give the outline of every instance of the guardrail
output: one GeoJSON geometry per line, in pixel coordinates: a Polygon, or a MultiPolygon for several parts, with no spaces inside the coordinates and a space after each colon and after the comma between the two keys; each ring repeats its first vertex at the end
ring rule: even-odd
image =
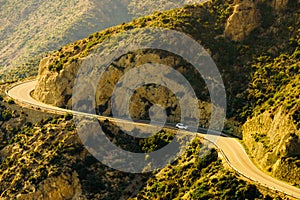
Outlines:
{"type": "Polygon", "coordinates": [[[211,143],[218,149],[230,167],[236,172],[242,176],[250,180],[251,181],[256,183],[262,186],[270,189],[276,192],[273,193],[277,194],[279,192],[287,196],[297,199],[298,198],[293,195],[294,194],[289,194],[281,190],[279,190],[273,187],[269,186],[265,184],[263,184],[255,180],[241,172],[236,168],[232,165],[230,161],[224,152],[215,142],[208,139],[204,137],[200,137],[211,143]]]}

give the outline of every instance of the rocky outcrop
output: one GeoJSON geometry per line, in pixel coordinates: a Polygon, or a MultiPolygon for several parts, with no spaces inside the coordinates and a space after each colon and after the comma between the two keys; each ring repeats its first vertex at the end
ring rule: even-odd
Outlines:
{"type": "MultiPolygon", "coordinates": [[[[77,200],[84,200],[88,199],[82,194],[82,191],[80,181],[77,176],[78,176],[76,172],[75,172],[71,175],[67,174],[63,174],[57,177],[48,178],[41,183],[39,185],[39,189],[36,191],[31,193],[25,194],[20,194],[16,196],[16,199],[19,200],[33,199],[56,200],[72,199],[77,200]]],[[[35,188],[32,185],[33,189],[35,188]]]]}
{"type": "MultiPolygon", "coordinates": [[[[185,94],[174,94],[173,89],[182,87],[178,81],[172,81],[172,73],[171,69],[173,68],[180,72],[191,80],[200,84],[193,88],[196,93],[203,98],[208,96],[204,87],[204,82],[201,82],[200,74],[196,74],[193,68],[182,59],[173,55],[161,52],[140,50],[140,51],[129,53],[111,64],[102,75],[97,86],[97,91],[95,95],[96,103],[96,109],[99,114],[106,116],[111,116],[114,114],[111,106],[111,99],[115,89],[119,87],[120,81],[124,76],[133,73],[131,70],[138,68],[137,73],[134,77],[142,77],[146,74],[157,74],[156,81],[161,83],[168,82],[168,88],[156,84],[152,85],[146,85],[142,86],[135,91],[130,100],[130,114],[133,119],[151,119],[149,112],[153,105],[158,105],[166,110],[168,118],[167,120],[173,122],[180,121],[181,113],[181,109],[177,97],[185,94]],[[159,70],[159,74],[156,67],[139,67],[149,63],[153,63],[165,66],[171,66],[166,70],[159,70]],[[169,83],[165,78],[170,79],[169,83]]],[[[61,107],[71,108],[72,104],[72,95],[75,78],[83,60],[66,64],[64,68],[60,71],[52,70],[49,63],[50,58],[45,58],[41,63],[38,78],[38,83],[33,94],[34,98],[45,103],[61,107]]],[[[203,100],[199,102],[200,118],[200,122],[203,126],[207,126],[210,115],[211,108],[209,103],[205,103],[203,100]]],[[[76,110],[84,110],[87,105],[86,100],[85,91],[82,91],[83,99],[77,101],[76,110]]],[[[120,105],[124,100],[124,95],[119,94],[116,99],[115,103],[120,105]]],[[[133,79],[133,83],[138,80],[133,79]]],[[[122,84],[122,88],[127,87],[122,84]]],[[[184,88],[180,90],[178,91],[184,91],[184,88]]],[[[188,109],[193,111],[193,108],[188,109]]],[[[92,77],[85,77],[88,79],[92,77]]]]}
{"type": "Polygon", "coordinates": [[[234,0],[234,10],[232,15],[228,18],[224,34],[226,37],[234,41],[241,41],[245,39],[255,28],[259,27],[264,19],[262,19],[262,10],[259,9],[259,5],[267,6],[272,8],[275,13],[287,8],[289,0],[269,0],[265,1],[261,0],[234,0]]]}
{"type": "Polygon", "coordinates": [[[228,19],[224,34],[227,37],[234,41],[241,41],[253,30],[259,26],[260,26],[261,21],[261,17],[260,10],[258,9],[256,1],[250,0],[246,0],[242,1],[235,1],[236,5],[234,7],[234,11],[232,15],[228,19]]]}
{"type": "Polygon", "coordinates": [[[279,108],[274,115],[267,111],[247,121],[243,126],[243,140],[249,151],[260,166],[267,171],[272,173],[272,175],[279,178],[294,184],[300,185],[299,160],[296,159],[300,157],[300,132],[294,124],[290,115],[282,108],[279,108]]]}
{"type": "Polygon", "coordinates": [[[34,90],[33,97],[45,103],[50,104],[61,107],[71,106],[70,95],[72,95],[72,89],[75,77],[78,70],[80,63],[74,62],[68,65],[63,69],[58,72],[49,69],[49,57],[44,59],[40,63],[39,71],[38,76],[38,84],[34,90]]]}

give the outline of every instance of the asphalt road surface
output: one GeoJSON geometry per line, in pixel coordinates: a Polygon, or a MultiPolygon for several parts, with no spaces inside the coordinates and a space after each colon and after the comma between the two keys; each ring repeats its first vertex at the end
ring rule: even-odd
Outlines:
{"type": "MultiPolygon", "coordinates": [[[[239,173],[248,178],[263,185],[273,189],[284,193],[297,199],[300,199],[300,189],[293,186],[289,184],[276,179],[266,174],[257,168],[249,158],[243,147],[238,140],[230,137],[223,137],[218,134],[214,135],[214,134],[209,135],[200,133],[196,133],[200,136],[204,137],[216,145],[222,153],[225,158],[230,166],[239,173]]],[[[58,108],[54,106],[48,105],[40,102],[32,98],[30,94],[34,89],[37,81],[30,81],[22,83],[16,85],[6,92],[12,98],[24,105],[31,106],[41,109],[46,112],[69,113],[78,114],[82,115],[82,113],[76,112],[69,110],[58,108]]]]}

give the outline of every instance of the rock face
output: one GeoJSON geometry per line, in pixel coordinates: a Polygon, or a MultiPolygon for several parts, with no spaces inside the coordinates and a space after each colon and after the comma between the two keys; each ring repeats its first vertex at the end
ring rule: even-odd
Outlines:
{"type": "Polygon", "coordinates": [[[255,1],[249,0],[246,0],[242,1],[235,1],[236,5],[234,6],[234,10],[233,14],[229,17],[225,30],[225,36],[229,38],[234,41],[241,41],[253,30],[259,26],[260,26],[261,20],[261,16],[260,11],[257,7],[257,3],[255,1]]]}
{"type": "MultiPolygon", "coordinates": [[[[146,64],[154,63],[165,66],[170,70],[160,70],[156,78],[158,82],[166,82],[165,78],[169,79],[171,83],[168,88],[156,84],[150,85],[145,85],[138,88],[131,97],[130,102],[130,116],[134,119],[151,119],[151,109],[154,105],[158,105],[166,110],[167,120],[173,122],[180,121],[181,113],[181,108],[177,97],[184,94],[175,94],[170,88],[176,89],[182,87],[175,78],[172,82],[172,76],[171,69],[173,68],[180,72],[193,83],[194,82],[198,83],[197,87],[192,88],[199,96],[206,97],[208,91],[204,89],[205,85],[201,86],[201,78],[200,74],[196,74],[195,70],[181,58],[165,53],[153,51],[142,51],[133,52],[123,56],[109,66],[102,75],[98,83],[92,83],[97,85],[97,91],[95,95],[96,107],[96,111],[100,114],[106,116],[111,116],[114,114],[112,110],[112,101],[111,99],[115,89],[120,87],[119,81],[126,75],[131,74],[133,69],[139,68],[137,71],[143,74],[134,76],[140,80],[147,74],[157,74],[157,68],[149,67],[144,68],[140,67],[146,64]]],[[[45,103],[61,107],[71,108],[72,104],[72,95],[75,78],[83,60],[66,65],[63,70],[57,71],[49,69],[49,57],[41,61],[38,79],[38,83],[35,89],[33,96],[37,99],[45,103]]],[[[199,101],[200,118],[200,122],[204,127],[208,122],[211,107],[209,103],[203,102],[207,99],[201,99],[204,101],[199,101]]],[[[85,94],[85,91],[81,91],[82,95],[82,99],[76,101],[76,110],[82,110],[86,111],[87,102],[85,94]]],[[[124,100],[124,95],[121,94],[117,96],[115,103],[120,105],[124,100]]],[[[86,78],[93,80],[93,78],[88,76],[95,73],[89,73],[86,78]]],[[[193,111],[195,108],[185,109],[193,111]]],[[[120,108],[117,112],[123,112],[120,108]]],[[[122,88],[126,87],[123,82],[122,88]]],[[[184,88],[178,91],[185,91],[184,88]]],[[[139,81],[135,79],[132,81],[139,81]]],[[[131,79],[128,80],[129,84],[131,79]]]]}
{"type": "Polygon", "coordinates": [[[66,105],[71,106],[70,98],[68,98],[72,93],[72,86],[74,82],[74,77],[76,77],[76,74],[80,65],[77,63],[72,63],[59,72],[49,70],[49,58],[46,58],[41,61],[39,70],[38,79],[38,84],[33,94],[33,97],[45,103],[55,105],[61,107],[65,107],[66,105]]]}
{"type": "Polygon", "coordinates": [[[76,172],[74,172],[73,175],[65,174],[63,174],[57,177],[49,178],[45,180],[39,185],[39,189],[37,191],[27,194],[21,194],[17,195],[16,199],[18,200],[35,199],[41,199],[50,200],[54,199],[57,200],[70,199],[83,200],[87,199],[82,193],[80,182],[77,176],[78,176],[76,172]]]}
{"type": "Polygon", "coordinates": [[[272,173],[272,175],[279,178],[294,184],[300,185],[300,175],[297,161],[293,162],[293,160],[300,156],[300,132],[293,123],[290,115],[282,108],[274,114],[272,114],[268,111],[247,121],[243,127],[243,141],[256,160],[257,163],[264,169],[272,173]]]}
{"type": "Polygon", "coordinates": [[[260,0],[235,0],[234,3],[235,4],[233,14],[228,18],[226,27],[224,32],[225,36],[234,41],[241,41],[245,39],[254,29],[260,26],[262,21],[261,12],[257,5],[264,4],[264,6],[268,6],[272,8],[276,12],[282,10],[286,8],[290,0],[270,0],[266,1],[260,0]]]}

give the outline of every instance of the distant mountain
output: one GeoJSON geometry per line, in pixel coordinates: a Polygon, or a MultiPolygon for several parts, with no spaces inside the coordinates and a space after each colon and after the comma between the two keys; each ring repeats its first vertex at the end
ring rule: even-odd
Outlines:
{"type": "Polygon", "coordinates": [[[38,59],[31,59],[43,53],[56,49],[63,45],[79,39],[94,32],[125,21],[129,21],[131,18],[127,10],[127,5],[130,0],[116,1],[78,0],[49,1],[33,0],[26,1],[10,0],[0,0],[0,68],[5,66],[10,68],[26,64],[29,65],[38,63],[38,59]]]}
{"type": "Polygon", "coordinates": [[[157,0],[147,1],[131,0],[131,1],[128,7],[129,12],[134,16],[140,17],[149,15],[155,12],[156,11],[163,11],[170,10],[170,9],[183,7],[185,5],[199,3],[209,1],[207,0],[157,0]]]}
{"type": "Polygon", "coordinates": [[[11,71],[9,79],[18,79],[37,72],[39,60],[43,56],[42,53],[51,51],[72,42],[85,37],[95,32],[124,22],[128,22],[135,17],[150,13],[156,11],[161,11],[182,6],[191,1],[183,0],[167,4],[159,1],[144,1],[142,5],[130,0],[116,0],[112,1],[106,0],[64,0],[60,1],[56,0],[51,1],[33,0],[24,1],[16,0],[0,0],[0,80],[8,76],[4,71],[11,71]],[[143,12],[146,7],[148,12],[143,12]]]}

